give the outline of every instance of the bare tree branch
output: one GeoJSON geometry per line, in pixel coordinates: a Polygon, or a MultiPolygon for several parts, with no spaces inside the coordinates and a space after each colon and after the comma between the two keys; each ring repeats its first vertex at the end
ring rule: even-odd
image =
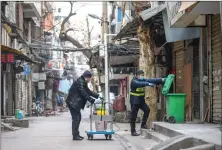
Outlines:
{"type": "Polygon", "coordinates": [[[90,35],[91,34],[94,28],[94,25],[90,31],[90,35]]]}
{"type": "MultiPolygon", "coordinates": [[[[79,51],[80,49],[82,53],[86,56],[89,61],[89,63],[88,63],[91,69],[94,67],[96,67],[98,71],[99,75],[100,73],[100,65],[98,56],[94,56],[92,52],[90,47],[91,45],[91,34],[93,30],[94,27],[92,27],[91,31],[89,28],[89,23],[88,18],[86,22],[87,24],[87,30],[84,29],[84,23],[80,22],[77,24],[76,25],[78,29],[78,30],[73,29],[75,28],[70,28],[65,31],[65,25],[72,16],[76,14],[76,13],[71,12],[73,11],[73,2],[70,2],[71,8],[69,15],[64,19],[61,25],[61,29],[60,32],[59,37],[61,40],[62,41],[68,41],[78,48],[79,51]],[[78,31],[82,32],[83,36],[83,39],[84,45],[83,45],[78,41],[76,40],[72,37],[68,35],[68,31],[69,33],[71,31],[78,31]],[[88,46],[83,46],[85,45],[87,45],[88,46]],[[87,47],[89,48],[84,48],[87,47]]],[[[100,77],[99,79],[99,83],[101,84],[100,77]]],[[[76,51],[78,50],[73,50],[76,51]]]]}
{"type": "Polygon", "coordinates": [[[72,12],[73,8],[73,2],[70,2],[71,8],[69,15],[64,19],[61,25],[61,29],[60,33],[63,32],[64,32],[64,28],[65,24],[70,18],[71,17],[77,14],[76,13],[75,11],[74,13],[72,12]]]}
{"type": "Polygon", "coordinates": [[[67,30],[66,29],[65,34],[66,34],[70,31],[77,31],[75,29],[71,28],[67,30]]]}

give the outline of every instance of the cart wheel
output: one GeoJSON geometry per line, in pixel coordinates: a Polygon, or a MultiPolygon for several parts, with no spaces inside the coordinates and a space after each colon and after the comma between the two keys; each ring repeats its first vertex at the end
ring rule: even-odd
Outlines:
{"type": "Polygon", "coordinates": [[[87,134],[88,140],[90,140],[90,136],[91,135],[87,134]]]}
{"type": "Polygon", "coordinates": [[[163,119],[164,122],[168,122],[167,116],[165,115],[163,119]]]}
{"type": "Polygon", "coordinates": [[[174,117],[172,116],[170,116],[168,120],[169,123],[175,123],[176,121],[174,117]]]}
{"type": "Polygon", "coordinates": [[[113,139],[112,138],[112,135],[109,135],[109,140],[113,139]]]}
{"type": "Polygon", "coordinates": [[[106,141],[108,139],[108,135],[106,133],[105,135],[106,141]]]}

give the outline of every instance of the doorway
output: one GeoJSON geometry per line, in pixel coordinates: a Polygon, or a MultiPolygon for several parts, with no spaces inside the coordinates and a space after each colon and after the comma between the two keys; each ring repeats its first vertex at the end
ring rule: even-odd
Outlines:
{"type": "Polygon", "coordinates": [[[192,105],[193,107],[192,112],[193,120],[200,120],[200,83],[199,85],[200,80],[199,63],[199,37],[198,39],[194,39],[191,44],[191,45],[193,49],[193,61],[192,65],[193,69],[192,69],[193,74],[192,91],[192,105]]]}

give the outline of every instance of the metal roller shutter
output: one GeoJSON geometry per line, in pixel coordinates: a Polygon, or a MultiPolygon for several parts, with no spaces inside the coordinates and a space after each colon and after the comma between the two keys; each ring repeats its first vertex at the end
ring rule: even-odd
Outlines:
{"type": "Polygon", "coordinates": [[[27,91],[26,88],[27,90],[26,83],[23,79],[22,81],[22,100],[21,109],[25,111],[26,111],[27,103],[26,105],[27,98],[27,96],[26,91],[27,91]]]}
{"type": "Polygon", "coordinates": [[[16,93],[15,94],[16,108],[16,109],[20,107],[21,94],[20,81],[17,77],[16,82],[16,83],[15,87],[16,85],[15,90],[16,93]]]}
{"type": "MultiPolygon", "coordinates": [[[[7,106],[7,115],[12,116],[13,114],[14,109],[13,108],[13,99],[12,95],[10,95],[9,97],[8,95],[7,106]]],[[[10,89],[9,91],[8,89],[8,94],[12,94],[11,92],[13,92],[12,87],[12,72],[11,72],[7,74],[8,77],[6,78],[9,78],[8,82],[8,86],[10,89]]]]}
{"type": "Polygon", "coordinates": [[[211,34],[211,39],[212,57],[212,97],[212,105],[213,103],[212,110],[213,122],[217,123],[221,122],[222,105],[222,101],[221,90],[222,90],[221,83],[221,72],[222,74],[221,67],[222,69],[221,63],[222,59],[221,58],[221,33],[220,20],[220,16],[218,15],[213,15],[211,21],[212,25],[211,34]]]}
{"type": "Polygon", "coordinates": [[[174,49],[175,61],[176,70],[175,83],[176,83],[175,88],[176,86],[175,91],[177,93],[183,93],[184,91],[184,80],[183,82],[184,78],[183,75],[185,74],[183,73],[184,67],[184,41],[177,41],[179,42],[174,42],[174,46],[173,44],[174,49]]]}

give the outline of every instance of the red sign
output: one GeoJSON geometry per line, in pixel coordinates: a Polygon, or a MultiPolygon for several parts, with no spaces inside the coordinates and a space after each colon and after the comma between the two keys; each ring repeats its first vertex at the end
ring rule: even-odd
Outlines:
{"type": "Polygon", "coordinates": [[[15,61],[15,57],[13,53],[2,53],[1,56],[1,63],[14,63],[15,61]]]}

